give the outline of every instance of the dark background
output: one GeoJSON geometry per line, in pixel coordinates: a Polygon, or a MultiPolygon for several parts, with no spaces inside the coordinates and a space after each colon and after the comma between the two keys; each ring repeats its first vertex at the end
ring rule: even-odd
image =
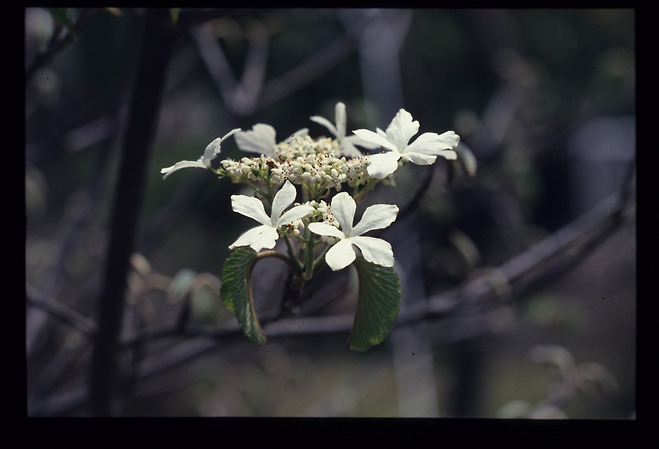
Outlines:
{"type": "MultiPolygon", "coordinates": [[[[440,294],[488,268],[499,266],[622,189],[635,155],[635,10],[592,9],[446,10],[273,9],[212,11],[178,38],[168,65],[155,142],[150,151],[144,195],[139,217],[135,251],[143,257],[141,275],[130,274],[124,336],[176,321],[181,305],[158,289],[191,273],[208,273],[214,285],[231,242],[251,223],[231,211],[229,197],[242,188],[196,169],[179,171],[163,181],[159,170],[181,160],[196,160],[209,142],[238,126],[248,129],[257,122],[274,125],[279,140],[306,126],[314,137],[327,131],[308,119],[314,114],[333,119],[335,102],[344,101],[348,110],[348,129],[385,127],[402,106],[421,122],[420,132],[455,130],[478,161],[477,175],[451,177],[449,164],[438,162],[430,189],[413,218],[390,235],[397,258],[417,264],[406,286],[413,301],[440,294]],[[235,82],[246,82],[246,95],[235,94],[235,82]]],[[[386,343],[363,354],[345,349],[347,333],[305,334],[276,339],[262,348],[242,338],[216,339],[217,344],[171,369],[153,366],[148,377],[134,368],[154,355],[185,351],[193,336],[158,339],[121,355],[120,364],[130,381],[123,391],[121,413],[130,416],[522,416],[549,396],[556,377],[532,357],[543,347],[553,347],[552,360],[577,366],[558,383],[565,387],[576,374],[594,379],[553,407],[537,408],[533,416],[618,419],[634,418],[636,378],[636,225],[626,223],[579,265],[536,291],[478,314],[478,336],[460,336],[463,326],[455,317],[397,329],[386,343]]],[[[93,320],[108,243],[108,232],[130,91],[140,56],[142,10],[97,10],[76,39],[26,79],[26,276],[28,292],[64,305],[93,320]]],[[[89,338],[27,301],[28,415],[86,415],[84,386],[91,352],[89,338]]],[[[57,31],[48,11],[38,8],[25,9],[26,73],[57,31]]],[[[396,187],[380,186],[370,199],[406,204],[425,172],[411,165],[398,177],[396,187]]],[[[212,287],[193,297],[192,321],[216,326],[235,319],[220,307],[212,287]]],[[[350,312],[351,304],[339,300],[315,314],[350,312]]],[[[264,265],[263,272],[278,286],[282,267],[264,265]]],[[[223,147],[223,157],[242,157],[231,138],[223,147]]],[[[74,23],[85,11],[72,9],[74,23]]]]}

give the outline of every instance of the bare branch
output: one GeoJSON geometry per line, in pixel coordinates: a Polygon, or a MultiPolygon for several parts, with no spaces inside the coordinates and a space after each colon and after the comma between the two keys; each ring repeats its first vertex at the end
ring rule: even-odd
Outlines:
{"type": "Polygon", "coordinates": [[[104,283],[98,302],[98,332],[96,336],[92,358],[90,378],[90,393],[95,415],[111,415],[111,403],[116,375],[115,352],[123,314],[129,259],[134,249],[135,234],[144,190],[148,153],[155,135],[158,116],[170,55],[177,37],[170,24],[166,12],[159,10],[148,10],[145,15],[145,26],[142,57],[140,61],[125,138],[114,204],[104,283]]]}
{"type": "Polygon", "coordinates": [[[93,16],[98,12],[98,8],[92,9],[85,9],[76,23],[74,27],[74,34],[70,33],[66,33],[61,39],[54,38],[46,50],[38,55],[26,70],[26,83],[29,83],[37,72],[45,65],[49,63],[54,57],[75,41],[75,34],[79,34],[82,30],[90,21],[93,16]]]}
{"type": "Polygon", "coordinates": [[[225,56],[215,38],[210,24],[203,25],[193,32],[203,59],[227,106],[235,115],[248,116],[277,102],[316,79],[349,55],[355,48],[355,36],[361,28],[361,21],[344,35],[339,37],[306,61],[278,78],[269,81],[263,85],[267,52],[267,35],[264,30],[252,30],[250,42],[251,46],[242,79],[238,83],[232,74],[225,56]]]}
{"type": "Polygon", "coordinates": [[[267,59],[268,41],[267,30],[260,24],[253,25],[246,35],[250,45],[242,76],[239,82],[235,79],[228,61],[217,40],[211,24],[206,23],[193,30],[192,35],[195,39],[200,54],[227,107],[236,115],[241,116],[250,115],[262,88],[267,59]]]}
{"type": "MultiPolygon", "coordinates": [[[[626,187],[621,196],[613,195],[592,210],[499,267],[481,271],[480,275],[458,287],[431,297],[426,301],[412,304],[402,310],[396,322],[396,326],[409,325],[423,321],[441,319],[474,311],[478,313],[501,303],[502,299],[520,299],[564,273],[586,257],[600,244],[623,226],[632,223],[635,218],[635,208],[626,187]],[[494,273],[507,281],[509,297],[502,298],[498,284],[491,281],[494,273]]],[[[165,338],[182,337],[187,338],[171,350],[152,355],[140,361],[136,374],[137,379],[146,379],[163,373],[217,348],[220,343],[227,345],[244,338],[241,330],[236,323],[220,328],[188,324],[183,330],[174,325],[156,330],[148,330],[123,340],[119,347],[126,348],[165,338]]],[[[267,322],[263,321],[263,329],[270,340],[274,341],[293,336],[325,335],[335,333],[347,333],[352,325],[353,313],[318,317],[290,318],[267,322]]],[[[47,408],[49,413],[71,410],[81,406],[88,400],[83,387],[49,398],[48,405],[41,404],[41,412],[47,408]]],[[[449,330],[444,341],[449,342],[462,337],[449,330]]],[[[475,332],[486,332],[485,328],[475,332]]]]}
{"type": "Polygon", "coordinates": [[[49,313],[49,315],[61,321],[70,325],[75,329],[90,337],[96,333],[97,329],[96,323],[64,305],[58,302],[48,300],[41,297],[29,284],[26,288],[26,298],[27,302],[49,313]]]}
{"type": "Polygon", "coordinates": [[[207,68],[211,77],[215,83],[225,104],[231,109],[233,105],[233,98],[237,88],[238,84],[232,72],[229,64],[222,50],[217,41],[211,24],[206,23],[192,31],[192,36],[195,40],[199,53],[207,68]]]}
{"type": "MultiPolygon", "coordinates": [[[[478,276],[453,289],[431,297],[426,301],[413,304],[402,311],[396,322],[397,326],[412,324],[423,320],[445,318],[455,313],[500,304],[502,299],[498,286],[491,281],[494,272],[507,282],[511,297],[506,299],[521,298],[564,273],[586,257],[599,245],[624,225],[633,222],[636,208],[626,202],[619,203],[617,195],[613,195],[594,209],[499,267],[481,270],[478,276]]],[[[263,321],[263,330],[270,340],[274,340],[295,335],[319,335],[349,331],[354,318],[353,314],[317,317],[290,318],[269,322],[263,321]]],[[[174,326],[137,335],[121,342],[124,347],[156,339],[175,336],[200,337],[217,340],[242,335],[238,325],[227,326],[222,329],[189,325],[182,332],[174,326]]],[[[209,349],[213,346],[204,341],[201,345],[209,349]]]]}

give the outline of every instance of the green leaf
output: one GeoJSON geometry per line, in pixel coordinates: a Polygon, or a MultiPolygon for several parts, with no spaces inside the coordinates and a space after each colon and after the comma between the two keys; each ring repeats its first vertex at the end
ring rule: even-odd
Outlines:
{"type": "Polygon", "coordinates": [[[258,344],[264,344],[266,339],[256,315],[252,298],[251,285],[251,274],[253,265],[256,259],[257,253],[249,247],[242,247],[233,251],[225,262],[222,271],[221,300],[226,307],[234,313],[245,335],[258,344]]]}
{"type": "Polygon", "coordinates": [[[364,351],[373,346],[380,344],[389,334],[392,329],[400,308],[401,287],[397,276],[393,268],[380,266],[366,261],[363,257],[358,257],[355,263],[359,278],[359,290],[357,310],[348,342],[350,348],[359,351],[364,351]]]}

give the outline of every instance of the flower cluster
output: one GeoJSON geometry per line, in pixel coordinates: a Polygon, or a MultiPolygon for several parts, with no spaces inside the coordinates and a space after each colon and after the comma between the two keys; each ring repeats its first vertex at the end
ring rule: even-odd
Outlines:
{"type": "Polygon", "coordinates": [[[345,105],[338,103],[335,109],[335,123],[316,115],[310,119],[326,127],[333,137],[310,138],[305,127],[277,144],[275,128],[260,122],[247,131],[235,129],[210,143],[198,161],[182,161],[161,170],[165,177],[182,168],[193,167],[209,169],[218,175],[249,186],[255,191],[255,196],[233,195],[231,199],[233,210],[257,221],[259,225],[242,234],[229,248],[249,246],[255,251],[274,248],[277,240],[283,236],[294,265],[309,274],[323,260],[333,270],[341,270],[356,259],[355,247],[366,261],[386,267],[394,266],[392,247],[384,240],[362,235],[372,230],[385,228],[395,221],[399,208],[394,205],[373,205],[365,210],[359,223],[353,226],[357,205],[378,182],[393,183],[393,173],[408,162],[420,165],[432,165],[438,156],[454,160],[459,137],[452,130],[441,134],[426,132],[410,143],[419,130],[419,124],[404,108],[399,111],[385,131],[360,129],[347,136],[345,105]],[[232,135],[240,149],[258,156],[222,160],[216,170],[210,163],[220,152],[220,145],[232,135]],[[305,255],[300,258],[292,246],[291,241],[297,241],[297,246],[305,255]],[[295,186],[300,186],[301,202],[295,203],[298,192],[295,186]],[[321,256],[314,260],[314,252],[321,250],[321,256]],[[358,147],[370,151],[364,155],[358,147]],[[385,152],[373,153],[380,147],[385,152]],[[323,200],[332,197],[329,205],[323,200]]]}
{"type": "MultiPolygon", "coordinates": [[[[317,201],[312,200],[304,204],[312,207],[313,211],[307,218],[309,223],[321,223],[333,226],[337,228],[340,226],[338,222],[332,213],[331,208],[324,200],[317,201]]],[[[295,238],[299,238],[301,236],[304,229],[304,222],[302,219],[298,219],[282,231],[282,235],[287,234],[292,234],[295,238]]],[[[334,238],[325,236],[321,236],[321,240],[325,243],[330,244],[336,243],[334,238]]]]}
{"type": "MultiPolygon", "coordinates": [[[[352,157],[341,156],[339,141],[324,137],[313,140],[309,135],[294,135],[285,141],[268,148],[263,148],[264,154],[253,158],[244,157],[238,160],[226,159],[221,162],[221,167],[217,172],[220,177],[229,177],[234,183],[248,183],[277,189],[286,179],[296,185],[300,185],[306,197],[312,199],[320,199],[328,196],[332,190],[341,191],[344,184],[356,190],[375,181],[367,172],[368,156],[356,155],[352,157]]],[[[251,132],[252,140],[247,143],[243,140],[238,140],[240,149],[253,148],[259,132],[269,132],[268,128],[255,126],[251,132]]]]}

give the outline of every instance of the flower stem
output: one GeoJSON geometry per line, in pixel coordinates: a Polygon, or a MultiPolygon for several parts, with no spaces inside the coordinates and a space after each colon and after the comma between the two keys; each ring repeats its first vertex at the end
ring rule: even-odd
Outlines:
{"type": "Polygon", "coordinates": [[[326,246],[316,259],[314,260],[313,265],[313,271],[314,275],[316,274],[323,265],[324,263],[324,259],[326,254],[331,247],[330,245],[326,245],[326,246]]]}
{"type": "Polygon", "coordinates": [[[302,264],[299,259],[296,255],[295,252],[287,235],[284,235],[284,240],[286,244],[288,251],[289,257],[291,262],[295,267],[298,273],[303,271],[302,270],[302,264]]]}
{"type": "Polygon", "coordinates": [[[253,183],[247,179],[243,179],[245,180],[241,180],[241,182],[247,185],[251,188],[259,195],[269,203],[267,204],[271,204],[273,196],[272,193],[271,189],[269,189],[269,192],[265,192],[258,186],[253,183]]]}
{"type": "Polygon", "coordinates": [[[283,261],[287,264],[290,269],[292,274],[292,278],[288,288],[288,293],[285,297],[282,303],[282,310],[291,311],[296,308],[299,302],[306,279],[301,275],[301,271],[294,261],[298,258],[292,259],[285,255],[273,250],[269,250],[258,253],[251,265],[248,275],[248,296],[251,305],[253,302],[251,284],[251,276],[254,265],[260,260],[267,257],[274,257],[283,261]]]}
{"type": "Polygon", "coordinates": [[[313,274],[314,264],[314,236],[308,228],[308,224],[305,223],[304,233],[306,246],[304,250],[304,270],[303,277],[306,281],[311,278],[313,274]]]}
{"type": "Polygon", "coordinates": [[[257,261],[267,257],[274,257],[279,259],[285,262],[294,273],[299,276],[299,270],[298,268],[289,257],[276,251],[272,250],[264,251],[258,253],[255,258],[254,265],[257,261]]]}

